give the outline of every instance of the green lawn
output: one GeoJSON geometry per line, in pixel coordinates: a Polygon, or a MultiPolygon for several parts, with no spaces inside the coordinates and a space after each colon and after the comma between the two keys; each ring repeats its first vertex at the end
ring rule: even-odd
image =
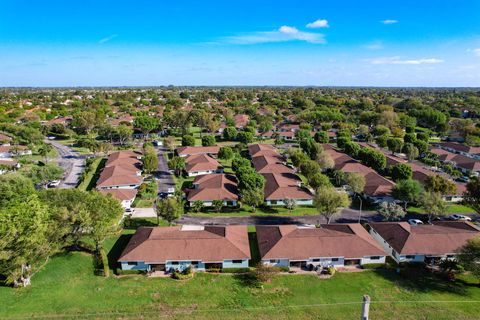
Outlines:
{"type": "Polygon", "coordinates": [[[101,157],[96,157],[93,161],[89,167],[88,166],[88,171],[85,172],[85,177],[82,181],[77,187],[77,188],[81,190],[88,191],[94,188],[99,177],[102,169],[105,165],[106,159],[101,157]]]}
{"type": "MultiPolygon", "coordinates": [[[[447,211],[448,214],[460,214],[473,213],[476,211],[468,206],[460,204],[448,204],[447,211]]],[[[408,213],[424,214],[426,213],[425,209],[424,209],[420,207],[408,206],[407,209],[408,213]]]]}
{"type": "Polygon", "coordinates": [[[193,280],[178,281],[167,278],[147,278],[143,276],[110,277],[106,278],[95,276],[91,256],[79,252],[60,255],[52,258],[45,268],[33,277],[31,287],[19,289],[0,287],[0,318],[47,318],[136,319],[140,318],[195,319],[214,319],[218,318],[241,319],[355,319],[359,317],[361,306],[360,302],[364,294],[369,294],[372,300],[370,315],[372,319],[478,319],[478,304],[480,300],[480,286],[470,278],[464,278],[454,283],[446,282],[428,274],[405,273],[398,275],[390,270],[375,271],[371,270],[359,273],[338,273],[330,280],[322,280],[310,275],[288,275],[276,276],[273,281],[260,287],[254,286],[243,276],[231,275],[196,274],[193,280]]]}
{"type": "Polygon", "coordinates": [[[224,208],[222,212],[218,213],[211,211],[197,213],[189,212],[188,215],[193,216],[214,217],[218,217],[222,216],[227,217],[259,216],[295,216],[314,215],[318,215],[318,212],[316,208],[312,206],[299,206],[293,209],[291,213],[285,208],[281,206],[277,207],[273,207],[257,208],[256,212],[252,212],[251,208],[244,204],[241,208],[235,209],[224,208]]]}

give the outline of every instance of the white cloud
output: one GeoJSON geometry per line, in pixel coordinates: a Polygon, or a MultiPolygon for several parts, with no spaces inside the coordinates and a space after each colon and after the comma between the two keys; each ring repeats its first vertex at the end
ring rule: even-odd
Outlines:
{"type": "Polygon", "coordinates": [[[386,25],[395,24],[399,22],[398,20],[391,19],[388,19],[380,21],[382,23],[386,25]]]}
{"type": "Polygon", "coordinates": [[[328,22],[326,19],[319,19],[317,20],[307,24],[306,27],[309,28],[327,28],[329,27],[328,22]]]}
{"type": "Polygon", "coordinates": [[[440,59],[434,58],[410,59],[400,59],[400,57],[396,56],[394,57],[382,57],[369,60],[371,64],[384,64],[405,65],[412,65],[431,64],[435,64],[442,63],[445,61],[440,59]]]}
{"type": "Polygon", "coordinates": [[[97,42],[100,44],[102,44],[107,42],[119,36],[117,34],[113,34],[109,36],[101,39],[97,42]]]}
{"type": "Polygon", "coordinates": [[[285,25],[274,31],[260,32],[256,32],[242,35],[232,36],[227,37],[223,39],[224,42],[236,44],[251,44],[268,43],[277,42],[298,41],[302,41],[315,44],[322,44],[326,42],[323,34],[317,33],[305,32],[301,31],[294,27],[285,25]]]}
{"type": "Polygon", "coordinates": [[[475,48],[477,49],[473,49],[473,51],[475,55],[480,57],[480,48],[475,48]]]}
{"type": "Polygon", "coordinates": [[[365,45],[364,47],[370,50],[379,50],[384,48],[383,43],[380,41],[376,41],[365,45]]]}

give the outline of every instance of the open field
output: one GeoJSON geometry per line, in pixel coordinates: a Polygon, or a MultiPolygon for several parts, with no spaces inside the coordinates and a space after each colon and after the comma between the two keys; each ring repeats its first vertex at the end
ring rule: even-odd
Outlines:
{"type": "Polygon", "coordinates": [[[132,319],[141,317],[152,318],[183,319],[187,317],[197,319],[227,318],[232,319],[352,319],[360,316],[362,294],[368,294],[372,297],[371,319],[473,319],[478,317],[478,304],[480,300],[480,286],[468,276],[452,284],[431,275],[412,271],[398,275],[390,270],[374,271],[370,270],[358,273],[337,273],[331,280],[322,280],[310,275],[279,275],[271,282],[260,287],[254,286],[240,275],[197,274],[194,279],[182,282],[166,278],[148,278],[141,276],[132,276],[104,278],[93,274],[92,258],[88,254],[75,252],[54,257],[43,270],[34,276],[32,286],[25,289],[15,289],[0,286],[0,318],[83,318],[113,318],[132,319]]]}

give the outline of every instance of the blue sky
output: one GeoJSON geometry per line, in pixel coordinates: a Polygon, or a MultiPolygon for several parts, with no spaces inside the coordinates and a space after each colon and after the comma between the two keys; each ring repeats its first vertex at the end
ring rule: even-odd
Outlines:
{"type": "Polygon", "coordinates": [[[480,0],[435,1],[410,0],[358,1],[259,1],[148,1],[144,0],[128,1],[52,1],[0,0],[0,86],[32,86],[175,85],[285,85],[354,86],[480,86],[480,0]]]}

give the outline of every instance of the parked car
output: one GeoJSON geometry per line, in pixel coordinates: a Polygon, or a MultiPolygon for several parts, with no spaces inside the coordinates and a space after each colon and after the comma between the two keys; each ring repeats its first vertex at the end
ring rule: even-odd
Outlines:
{"type": "Polygon", "coordinates": [[[449,216],[450,221],[451,220],[456,220],[456,221],[458,220],[471,221],[473,220],[469,217],[464,215],[458,214],[453,214],[449,216]]]}
{"type": "Polygon", "coordinates": [[[47,185],[48,188],[55,188],[59,186],[61,181],[59,180],[52,180],[54,181],[50,181],[47,185]]]}
{"type": "Polygon", "coordinates": [[[418,219],[408,219],[408,221],[407,221],[410,225],[414,226],[418,225],[422,225],[424,224],[423,221],[422,221],[418,219]]]}
{"type": "Polygon", "coordinates": [[[130,214],[134,213],[135,211],[135,209],[133,208],[126,208],[125,211],[125,213],[130,214]]]}
{"type": "Polygon", "coordinates": [[[457,180],[457,181],[462,182],[468,183],[470,181],[469,177],[465,176],[460,176],[462,177],[458,177],[457,180]]]}

